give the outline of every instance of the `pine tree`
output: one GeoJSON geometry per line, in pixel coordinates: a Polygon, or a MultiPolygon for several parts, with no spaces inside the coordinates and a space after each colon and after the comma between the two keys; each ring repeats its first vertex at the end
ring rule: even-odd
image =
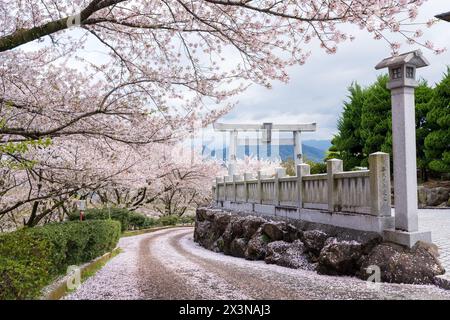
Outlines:
{"type": "Polygon", "coordinates": [[[328,157],[335,157],[343,160],[345,170],[350,170],[355,167],[360,165],[364,157],[362,148],[363,144],[360,131],[361,123],[361,114],[365,96],[365,90],[361,86],[354,82],[348,89],[349,93],[348,100],[344,102],[344,109],[343,113],[339,119],[337,125],[339,132],[332,140],[332,146],[329,150],[328,157]]]}
{"type": "Polygon", "coordinates": [[[372,153],[380,151],[392,154],[392,135],[391,112],[391,93],[386,87],[389,80],[387,75],[378,77],[375,83],[366,89],[366,93],[362,109],[361,122],[361,137],[363,142],[362,147],[363,147],[364,159],[361,164],[367,167],[368,163],[368,155],[372,153]]]}
{"type": "Polygon", "coordinates": [[[429,125],[433,127],[433,131],[428,134],[425,139],[425,156],[429,162],[428,166],[431,170],[442,173],[450,173],[450,68],[448,68],[444,77],[434,90],[432,99],[430,102],[430,111],[426,114],[426,119],[429,125]]]}
{"type": "MultiPolygon", "coordinates": [[[[392,128],[391,105],[391,94],[386,85],[389,80],[387,75],[378,77],[376,82],[367,88],[363,88],[356,83],[350,85],[348,100],[344,104],[344,110],[337,124],[338,132],[332,140],[332,145],[328,151],[327,159],[338,158],[344,160],[344,170],[350,170],[357,166],[368,166],[368,154],[379,151],[390,153],[392,160],[392,128]]],[[[433,96],[433,89],[429,87],[426,81],[421,81],[415,92],[416,110],[416,131],[418,168],[422,169],[422,177],[426,180],[429,160],[425,153],[424,142],[425,138],[431,131],[439,129],[438,125],[428,121],[427,115],[431,109],[430,101],[433,96]]]]}
{"type": "Polygon", "coordinates": [[[421,172],[421,177],[423,181],[428,181],[428,163],[429,161],[425,154],[424,142],[427,135],[432,131],[436,129],[436,125],[427,121],[427,115],[431,108],[431,104],[430,102],[433,96],[433,89],[429,87],[426,81],[421,81],[419,86],[415,89],[415,98],[416,106],[415,110],[416,118],[416,135],[417,157],[417,166],[421,172]]]}

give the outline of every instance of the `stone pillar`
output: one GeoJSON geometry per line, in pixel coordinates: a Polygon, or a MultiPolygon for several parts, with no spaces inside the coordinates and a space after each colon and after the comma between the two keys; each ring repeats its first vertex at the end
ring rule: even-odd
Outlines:
{"type": "Polygon", "coordinates": [[[235,172],[235,164],[237,157],[238,130],[234,130],[230,132],[230,139],[229,150],[228,165],[228,169],[229,175],[233,175],[235,172]]]}
{"type": "Polygon", "coordinates": [[[310,166],[307,164],[302,163],[304,164],[299,164],[296,166],[297,186],[297,205],[299,212],[302,207],[303,209],[303,179],[302,181],[303,176],[310,175],[310,166]]]}
{"type": "Polygon", "coordinates": [[[261,181],[262,177],[262,171],[260,170],[258,170],[257,175],[257,193],[258,197],[257,202],[260,204],[262,204],[262,185],[261,181]]]}
{"type": "Polygon", "coordinates": [[[429,63],[419,50],[387,58],[377,64],[376,69],[389,68],[389,82],[387,86],[391,91],[392,125],[394,184],[395,219],[395,230],[385,230],[383,234],[386,240],[412,247],[418,240],[431,242],[431,232],[418,232],[417,189],[416,148],[415,117],[415,106],[414,93],[418,83],[416,79],[416,68],[428,67],[429,63]]]}
{"type": "Polygon", "coordinates": [[[390,86],[392,103],[392,127],[394,178],[395,229],[396,230],[385,230],[384,237],[387,240],[411,247],[418,241],[432,242],[431,232],[420,232],[418,228],[417,180],[416,157],[415,105],[414,92],[415,85],[407,86],[390,86]]]}
{"type": "Polygon", "coordinates": [[[227,188],[227,186],[232,178],[233,177],[228,176],[224,176],[224,195],[225,201],[231,201],[231,200],[228,195],[227,188]]]}
{"type": "Polygon", "coordinates": [[[274,185],[274,199],[273,197],[274,202],[273,202],[275,206],[279,206],[280,205],[281,193],[281,187],[279,179],[280,178],[284,177],[286,174],[286,170],[283,168],[276,168],[275,172],[274,185]]]}
{"type": "Polygon", "coordinates": [[[371,214],[378,216],[391,216],[391,194],[390,171],[390,163],[389,154],[380,152],[369,154],[370,184],[371,214]]]}
{"type": "Polygon", "coordinates": [[[396,229],[411,232],[418,231],[417,194],[416,144],[414,87],[400,87],[391,89],[392,103],[392,128],[393,150],[394,174],[394,192],[395,214],[395,223],[396,229]]]}
{"type": "Polygon", "coordinates": [[[234,163],[230,163],[229,161],[228,166],[228,172],[229,176],[233,176],[235,174],[236,170],[236,164],[234,163]]]}
{"type": "Polygon", "coordinates": [[[333,212],[335,211],[335,206],[337,198],[335,183],[334,174],[343,171],[343,161],[338,159],[331,159],[327,161],[327,173],[328,195],[328,211],[333,212]]]}
{"type": "Polygon", "coordinates": [[[302,143],[301,138],[301,131],[294,131],[293,134],[294,146],[294,150],[295,164],[297,165],[303,163],[302,143]]]}
{"type": "Polygon", "coordinates": [[[257,131],[256,138],[257,141],[256,146],[256,152],[257,160],[260,160],[261,159],[260,152],[260,146],[261,140],[259,136],[259,131],[257,131]]]}
{"type": "Polygon", "coordinates": [[[220,177],[216,177],[216,191],[215,189],[216,202],[217,206],[220,200],[220,193],[219,186],[221,178],[220,177]]]}
{"type": "Polygon", "coordinates": [[[245,198],[244,198],[246,203],[250,202],[249,201],[249,194],[248,185],[247,181],[252,179],[252,174],[250,173],[244,173],[244,186],[245,198]]]}
{"type": "Polygon", "coordinates": [[[240,180],[240,175],[234,174],[233,177],[233,201],[236,202],[237,202],[237,187],[236,182],[240,180]]]}
{"type": "Polygon", "coordinates": [[[251,152],[250,147],[249,137],[247,137],[249,136],[245,137],[244,153],[244,157],[247,156],[251,156],[251,152]]]}

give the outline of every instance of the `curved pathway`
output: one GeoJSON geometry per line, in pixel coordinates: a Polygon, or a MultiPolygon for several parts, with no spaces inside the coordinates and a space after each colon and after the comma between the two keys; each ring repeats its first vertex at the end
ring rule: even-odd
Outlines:
{"type": "Polygon", "coordinates": [[[297,270],[266,264],[262,261],[249,261],[212,252],[198,246],[192,239],[193,228],[175,228],[132,237],[122,238],[119,245],[124,251],[108,262],[106,266],[82,284],[79,289],[66,297],[66,299],[450,299],[450,291],[445,291],[433,286],[420,286],[389,284],[369,285],[365,282],[356,278],[323,276],[311,271],[297,270]]]}

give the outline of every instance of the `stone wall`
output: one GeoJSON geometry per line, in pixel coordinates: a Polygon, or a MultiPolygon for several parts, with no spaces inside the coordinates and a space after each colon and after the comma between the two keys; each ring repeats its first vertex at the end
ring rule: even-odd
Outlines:
{"type": "Polygon", "coordinates": [[[268,219],[258,216],[227,211],[219,209],[199,208],[196,214],[194,240],[207,249],[225,254],[250,260],[263,260],[267,263],[292,268],[297,268],[316,271],[322,274],[356,276],[362,279],[367,279],[370,275],[365,271],[375,265],[381,270],[381,281],[397,283],[426,284],[434,283],[436,275],[444,274],[444,270],[438,261],[438,251],[436,245],[419,242],[411,249],[390,243],[384,243],[381,237],[377,233],[363,232],[315,224],[302,223],[298,222],[294,225],[289,219],[268,219]]]}
{"type": "Polygon", "coordinates": [[[436,187],[418,186],[418,202],[419,208],[434,207],[444,207],[442,208],[450,207],[450,187],[436,187]]]}

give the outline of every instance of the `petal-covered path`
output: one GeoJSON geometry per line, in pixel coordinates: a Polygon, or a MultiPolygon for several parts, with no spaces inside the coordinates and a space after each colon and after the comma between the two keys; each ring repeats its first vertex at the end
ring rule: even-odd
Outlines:
{"type": "Polygon", "coordinates": [[[119,245],[124,251],[108,262],[106,266],[82,284],[78,290],[67,296],[66,299],[450,299],[450,291],[446,291],[433,286],[418,286],[391,284],[369,285],[364,281],[355,278],[323,276],[311,271],[289,269],[273,265],[268,265],[261,261],[249,261],[212,252],[200,247],[192,240],[193,228],[177,228],[163,230],[148,234],[131,237],[121,238],[119,245]]]}

